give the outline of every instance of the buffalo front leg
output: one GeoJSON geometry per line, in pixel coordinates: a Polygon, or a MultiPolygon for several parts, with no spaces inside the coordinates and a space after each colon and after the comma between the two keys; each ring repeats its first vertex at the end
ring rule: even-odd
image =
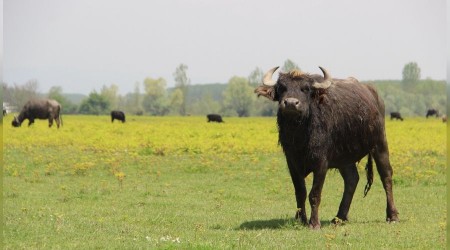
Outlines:
{"type": "Polygon", "coordinates": [[[324,182],[325,181],[326,171],[325,167],[319,166],[317,171],[313,172],[313,182],[311,190],[309,196],[309,200],[311,208],[311,215],[309,223],[310,228],[313,229],[320,229],[321,225],[319,219],[319,207],[321,200],[321,194],[324,182]]]}
{"type": "Polygon", "coordinates": [[[394,202],[393,191],[392,179],[393,171],[389,159],[389,154],[387,150],[387,144],[386,146],[386,150],[382,152],[376,151],[373,156],[376,163],[376,166],[382,182],[386,195],[387,204],[386,211],[386,222],[395,222],[399,221],[398,212],[395,206],[394,202]]]}
{"type": "Polygon", "coordinates": [[[356,167],[356,163],[351,165],[338,170],[339,171],[344,181],[344,191],[343,195],[336,218],[332,219],[332,223],[337,224],[341,221],[348,221],[348,214],[350,207],[357,185],[359,181],[359,175],[356,167]]]}
{"type": "Polygon", "coordinates": [[[297,209],[296,213],[295,218],[305,225],[307,224],[307,219],[305,205],[306,198],[307,194],[305,182],[304,178],[300,177],[299,179],[294,182],[295,193],[297,204],[297,209]]]}
{"type": "Polygon", "coordinates": [[[300,222],[305,225],[307,225],[307,219],[305,207],[306,198],[307,194],[304,176],[299,173],[297,167],[296,169],[295,164],[290,161],[288,161],[288,165],[292,181],[294,186],[295,192],[296,201],[297,205],[297,209],[295,217],[300,222]]]}

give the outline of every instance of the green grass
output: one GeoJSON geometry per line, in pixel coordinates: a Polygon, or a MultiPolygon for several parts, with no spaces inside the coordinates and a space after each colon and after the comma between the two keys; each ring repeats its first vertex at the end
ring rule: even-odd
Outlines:
{"type": "MultiPolygon", "coordinates": [[[[329,223],[336,214],[343,191],[343,183],[338,171],[330,171],[326,179],[320,208],[321,230],[313,231],[295,222],[293,218],[296,209],[294,193],[283,155],[272,135],[270,140],[276,150],[261,149],[262,153],[248,148],[258,143],[258,134],[272,134],[275,118],[227,119],[227,124],[210,124],[197,130],[199,121],[206,123],[203,118],[143,118],[129,119],[128,124],[110,124],[106,116],[104,122],[97,117],[79,117],[65,116],[65,126],[59,131],[46,129],[44,121],[37,121],[36,127],[15,129],[4,126],[4,183],[3,196],[5,249],[255,249],[340,249],[344,248],[367,249],[396,249],[400,248],[444,249],[446,245],[446,166],[445,125],[435,120],[415,119],[401,123],[387,121],[387,130],[395,176],[394,194],[401,222],[389,225],[385,221],[385,196],[378,174],[367,198],[362,198],[365,182],[364,159],[359,165],[361,179],[349,214],[350,221],[338,227],[329,223]],[[164,129],[185,131],[188,135],[185,139],[180,131],[177,140],[197,140],[191,144],[200,150],[178,151],[170,145],[182,145],[174,140],[159,141],[150,134],[141,140],[151,141],[154,148],[148,146],[148,151],[133,147],[140,139],[123,142],[119,139],[132,138],[135,133],[143,133],[135,127],[147,126],[158,132],[158,123],[164,124],[164,129]],[[240,131],[247,149],[243,153],[237,145],[235,151],[218,154],[215,150],[210,153],[200,147],[198,140],[224,139],[230,143],[236,136],[235,127],[244,126],[248,129],[240,131]],[[95,127],[97,136],[104,139],[119,136],[111,147],[114,151],[91,147],[89,136],[74,136],[82,126],[95,127]],[[30,134],[60,137],[75,138],[65,145],[64,140],[47,144],[41,139],[26,137],[30,134]],[[191,135],[200,134],[202,129],[210,138],[191,135]],[[262,124],[270,129],[266,131],[257,131],[262,124]],[[165,148],[164,154],[156,153],[158,148],[165,148]]],[[[307,183],[309,191],[312,179],[308,176],[307,183]]]]}

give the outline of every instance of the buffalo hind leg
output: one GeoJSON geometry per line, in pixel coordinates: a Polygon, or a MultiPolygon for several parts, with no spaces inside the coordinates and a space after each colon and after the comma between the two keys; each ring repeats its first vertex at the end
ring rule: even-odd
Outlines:
{"type": "Polygon", "coordinates": [[[395,206],[394,201],[392,186],[392,179],[393,171],[389,159],[389,154],[386,147],[385,151],[375,150],[375,151],[373,156],[376,164],[377,170],[380,176],[386,195],[387,202],[386,215],[386,222],[398,222],[399,220],[398,216],[398,212],[395,206]]]}
{"type": "Polygon", "coordinates": [[[57,116],[55,119],[57,126],[57,128],[59,128],[61,123],[60,116],[57,116]]]}
{"type": "Polygon", "coordinates": [[[337,215],[332,221],[332,223],[337,224],[343,221],[348,221],[348,214],[350,207],[357,185],[359,181],[359,175],[356,166],[356,164],[352,164],[352,165],[341,168],[339,171],[344,181],[344,191],[337,215]]]}

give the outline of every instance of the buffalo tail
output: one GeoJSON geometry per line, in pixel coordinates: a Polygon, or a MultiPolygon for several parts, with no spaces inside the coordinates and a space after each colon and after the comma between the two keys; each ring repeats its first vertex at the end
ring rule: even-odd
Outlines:
{"type": "Polygon", "coordinates": [[[364,190],[364,196],[365,198],[367,194],[370,189],[373,182],[373,166],[372,157],[370,153],[368,155],[368,160],[366,166],[367,182],[367,183],[364,190]]]}

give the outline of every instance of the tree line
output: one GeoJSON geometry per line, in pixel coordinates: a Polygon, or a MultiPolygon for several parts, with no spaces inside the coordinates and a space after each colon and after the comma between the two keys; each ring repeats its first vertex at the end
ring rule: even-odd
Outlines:
{"type": "MultiPolygon", "coordinates": [[[[78,114],[92,114],[96,115],[107,114],[112,110],[122,110],[128,114],[160,116],[169,115],[204,115],[210,113],[217,113],[227,116],[272,116],[276,114],[277,104],[255,96],[253,90],[260,85],[264,72],[258,66],[246,77],[232,76],[226,84],[216,84],[192,85],[187,73],[188,65],[180,64],[173,74],[176,86],[168,89],[166,79],[147,77],[141,82],[135,82],[134,92],[124,95],[120,95],[118,86],[114,84],[108,86],[103,85],[99,91],[94,90],[78,104],[71,101],[63,92],[62,87],[58,86],[52,87],[48,93],[43,95],[38,93],[38,81],[32,80],[22,85],[10,85],[3,83],[3,92],[4,100],[14,106],[21,107],[29,99],[43,96],[54,99],[61,103],[63,107],[63,113],[78,114]]],[[[445,81],[438,81],[430,79],[421,80],[420,69],[416,62],[410,62],[405,65],[402,72],[402,80],[380,80],[367,82],[376,87],[386,106],[386,114],[396,111],[405,116],[424,116],[428,108],[435,108],[445,114],[446,104],[446,86],[445,81]]],[[[281,70],[285,72],[295,69],[300,69],[296,63],[289,59],[284,62],[281,70]]]]}

